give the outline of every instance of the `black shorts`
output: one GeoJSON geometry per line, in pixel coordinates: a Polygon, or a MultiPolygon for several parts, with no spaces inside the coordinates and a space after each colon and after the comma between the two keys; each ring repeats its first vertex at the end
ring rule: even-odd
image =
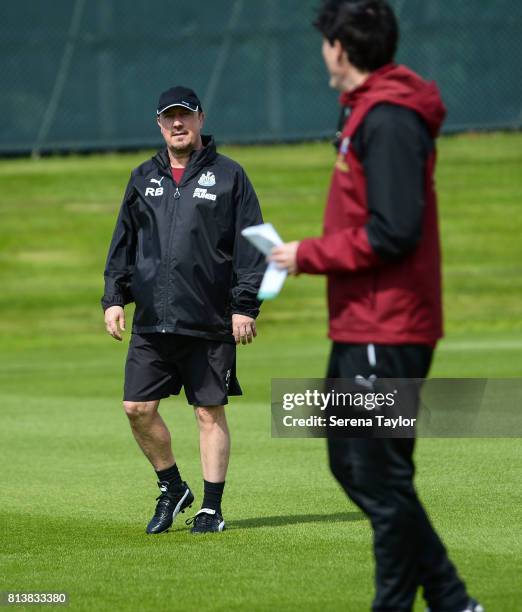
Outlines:
{"type": "Polygon", "coordinates": [[[194,406],[215,406],[227,404],[229,395],[243,395],[236,374],[236,345],[187,335],[153,333],[147,334],[132,333],[125,369],[124,401],[151,401],[163,399],[171,395],[178,395],[183,385],[188,403],[194,406]]]}

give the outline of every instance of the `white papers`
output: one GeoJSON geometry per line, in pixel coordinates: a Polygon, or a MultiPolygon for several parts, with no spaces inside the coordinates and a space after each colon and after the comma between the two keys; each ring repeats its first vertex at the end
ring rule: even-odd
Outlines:
{"type": "Polygon", "coordinates": [[[269,255],[273,247],[283,244],[283,242],[273,226],[269,223],[268,223],[248,227],[242,230],[242,235],[248,239],[259,250],[266,256],[269,255]]]}
{"type": "MultiPolygon", "coordinates": [[[[269,223],[249,227],[242,230],[242,235],[247,239],[266,256],[269,255],[273,247],[284,243],[273,226],[269,223]]],[[[287,271],[279,269],[273,262],[270,262],[265,272],[258,294],[258,298],[262,300],[266,300],[275,298],[281,290],[287,275],[287,271]]]]}

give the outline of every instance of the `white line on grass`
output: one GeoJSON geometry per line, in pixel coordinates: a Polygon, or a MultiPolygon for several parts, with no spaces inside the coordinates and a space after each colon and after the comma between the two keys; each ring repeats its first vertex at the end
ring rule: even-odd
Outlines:
{"type": "MultiPolygon", "coordinates": [[[[19,363],[0,364],[0,375],[10,372],[23,371],[43,371],[64,370],[68,371],[82,369],[100,369],[115,368],[114,360],[100,360],[87,362],[82,360],[76,362],[70,360],[66,362],[41,363],[29,364],[27,362],[19,363]]],[[[507,350],[511,351],[522,350],[522,338],[515,340],[488,340],[446,341],[442,341],[436,350],[442,352],[485,351],[502,351],[507,350]]],[[[308,356],[312,354],[318,355],[317,347],[310,347],[310,351],[299,346],[299,357],[308,356]]],[[[265,359],[264,354],[261,358],[265,359]]]]}

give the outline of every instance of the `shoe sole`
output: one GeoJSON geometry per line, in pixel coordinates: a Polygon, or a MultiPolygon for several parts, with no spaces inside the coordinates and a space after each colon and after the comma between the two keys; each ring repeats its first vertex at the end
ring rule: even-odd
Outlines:
{"type": "Polygon", "coordinates": [[[225,522],[224,520],[220,522],[220,523],[217,531],[192,531],[191,529],[191,533],[194,535],[202,535],[212,533],[219,533],[224,531],[225,529],[225,522]]]}
{"type": "MultiPolygon", "coordinates": [[[[472,603],[473,607],[468,607],[462,612],[486,612],[485,608],[479,603],[478,602],[474,604],[473,605],[472,603]]],[[[431,612],[431,608],[426,608],[425,612],[431,612]]]]}
{"type": "Polygon", "coordinates": [[[172,515],[172,521],[170,525],[164,530],[151,533],[147,533],[147,535],[158,535],[168,533],[176,517],[180,513],[184,513],[185,509],[191,508],[194,500],[194,497],[190,489],[187,486],[187,489],[175,508],[172,515]],[[183,505],[189,496],[192,498],[189,502],[183,505]]]}

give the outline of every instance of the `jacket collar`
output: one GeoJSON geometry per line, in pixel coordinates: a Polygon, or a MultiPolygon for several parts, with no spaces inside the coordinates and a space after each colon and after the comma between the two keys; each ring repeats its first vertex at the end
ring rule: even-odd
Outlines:
{"type": "MultiPolygon", "coordinates": [[[[211,135],[202,135],[203,148],[192,152],[188,163],[186,173],[189,169],[191,173],[213,162],[217,156],[217,151],[214,139],[211,135]]],[[[162,149],[152,158],[155,163],[166,172],[170,172],[170,161],[167,148],[166,147],[162,149]]]]}
{"type": "Polygon", "coordinates": [[[356,129],[367,112],[376,104],[387,103],[406,107],[418,113],[427,125],[433,138],[437,136],[446,114],[446,110],[439,91],[435,83],[426,81],[410,69],[402,65],[388,64],[373,73],[357,88],[350,92],[343,93],[340,98],[341,105],[352,109],[349,121],[352,131],[356,129]]]}
{"type": "Polygon", "coordinates": [[[397,68],[396,64],[390,63],[371,73],[369,77],[359,86],[353,90],[348,92],[344,92],[340,94],[339,101],[340,105],[344,107],[352,107],[366,94],[377,86],[378,87],[382,77],[393,71],[397,68]]]}

